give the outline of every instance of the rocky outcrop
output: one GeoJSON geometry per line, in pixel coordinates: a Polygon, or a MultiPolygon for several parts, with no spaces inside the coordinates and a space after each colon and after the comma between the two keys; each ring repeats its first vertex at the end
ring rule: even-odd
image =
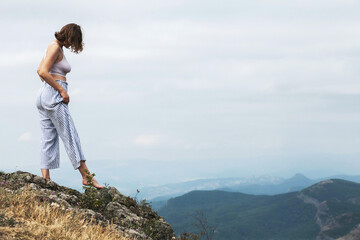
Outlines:
{"type": "Polygon", "coordinates": [[[323,228],[325,227],[331,222],[332,222],[331,216],[328,216],[327,212],[328,208],[326,202],[327,201],[320,202],[316,199],[306,195],[302,192],[301,192],[296,196],[299,198],[303,200],[305,202],[303,203],[308,203],[314,205],[317,209],[317,211],[315,217],[316,222],[319,226],[321,230],[323,228]]]}
{"type": "Polygon", "coordinates": [[[316,207],[317,210],[314,218],[317,224],[321,228],[315,240],[345,240],[360,239],[360,225],[358,224],[352,229],[348,229],[353,223],[358,221],[359,217],[357,213],[351,210],[351,205],[360,205],[360,199],[357,197],[352,197],[348,198],[341,196],[342,194],[337,193],[338,189],[344,188],[344,186],[336,187],[334,181],[330,179],[320,182],[298,193],[297,197],[305,203],[311,204],[316,207]],[[327,200],[318,200],[323,195],[327,195],[327,200]],[[334,237],[334,235],[343,235],[342,231],[348,233],[344,236],[334,237]],[[320,192],[324,194],[319,194],[320,192]]]}
{"type": "MultiPolygon", "coordinates": [[[[319,226],[320,227],[320,231],[316,239],[317,240],[335,240],[335,239],[329,236],[327,236],[325,232],[330,229],[336,225],[336,221],[333,218],[328,212],[328,210],[327,201],[323,201],[321,202],[314,198],[307,195],[302,191],[296,196],[301,199],[306,203],[314,205],[317,209],[317,211],[315,217],[316,222],[319,226]]],[[[332,181],[330,180],[325,180],[323,181],[318,183],[309,188],[311,191],[315,191],[323,187],[323,185],[328,183],[332,183],[332,181]]]]}
{"type": "Polygon", "coordinates": [[[93,219],[97,223],[106,226],[111,222],[115,224],[115,228],[131,237],[138,239],[143,239],[166,240],[175,239],[175,235],[171,226],[160,216],[156,212],[152,210],[150,205],[144,201],[139,203],[137,200],[122,194],[114,187],[108,187],[98,190],[89,188],[83,193],[67,187],[61,186],[54,182],[28,172],[19,171],[12,173],[6,173],[0,172],[0,186],[6,188],[10,191],[27,187],[36,194],[39,201],[49,201],[52,206],[69,210],[81,215],[88,220],[93,219]]]}
{"type": "Polygon", "coordinates": [[[338,240],[359,240],[360,232],[360,224],[359,224],[356,226],[346,235],[337,239],[338,240]]]}

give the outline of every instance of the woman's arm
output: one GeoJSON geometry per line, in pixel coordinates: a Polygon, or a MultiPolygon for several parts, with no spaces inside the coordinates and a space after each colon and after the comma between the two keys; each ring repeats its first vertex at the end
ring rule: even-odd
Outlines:
{"type": "Polygon", "coordinates": [[[68,103],[69,101],[69,97],[65,89],[57,82],[55,80],[51,74],[49,72],[52,66],[53,65],[60,54],[60,50],[59,45],[55,44],[50,44],[47,50],[45,59],[42,60],[37,70],[39,77],[45,81],[51,86],[59,92],[63,99],[64,103],[68,103]]]}

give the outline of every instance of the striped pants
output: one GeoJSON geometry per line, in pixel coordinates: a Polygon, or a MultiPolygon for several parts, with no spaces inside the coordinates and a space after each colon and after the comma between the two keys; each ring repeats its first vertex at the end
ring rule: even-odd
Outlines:
{"type": "MultiPolygon", "coordinates": [[[[39,91],[37,96],[36,105],[39,111],[40,119],[40,124],[42,132],[41,142],[40,161],[41,169],[54,169],[60,167],[59,137],[59,135],[63,142],[68,156],[75,170],[80,166],[80,161],[82,160],[86,161],[82,151],[79,137],[69,111],[68,105],[64,103],[60,93],[47,83],[44,81],[42,86],[39,91]]],[[[67,91],[68,82],[60,80],[55,80],[67,91]]]]}

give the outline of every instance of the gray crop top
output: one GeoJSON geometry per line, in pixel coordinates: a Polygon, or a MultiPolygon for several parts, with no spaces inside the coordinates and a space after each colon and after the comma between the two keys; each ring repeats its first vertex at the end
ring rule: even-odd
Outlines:
{"type": "MultiPolygon", "coordinates": [[[[54,63],[49,72],[50,74],[54,74],[59,75],[65,77],[67,76],[65,75],[71,71],[71,67],[67,60],[63,51],[62,47],[60,47],[61,50],[63,54],[63,57],[61,61],[56,63],[54,63]]],[[[44,57],[45,59],[46,55],[46,53],[44,57]]]]}

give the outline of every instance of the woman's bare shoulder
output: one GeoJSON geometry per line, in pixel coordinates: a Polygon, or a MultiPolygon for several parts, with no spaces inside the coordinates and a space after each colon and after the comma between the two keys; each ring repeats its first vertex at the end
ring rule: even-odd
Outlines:
{"type": "Polygon", "coordinates": [[[54,54],[56,53],[57,54],[61,52],[59,44],[54,41],[53,41],[49,43],[46,51],[47,54],[51,53],[54,54]]]}
{"type": "Polygon", "coordinates": [[[60,51],[60,45],[55,41],[53,41],[48,44],[48,49],[51,48],[55,49],[59,49],[60,51]]]}
{"type": "MultiPolygon", "coordinates": [[[[53,41],[49,43],[44,56],[43,59],[46,59],[50,57],[51,59],[57,59],[61,54],[61,52],[59,44],[54,41],[53,41]]],[[[52,60],[54,61],[56,60],[52,60]]]]}

